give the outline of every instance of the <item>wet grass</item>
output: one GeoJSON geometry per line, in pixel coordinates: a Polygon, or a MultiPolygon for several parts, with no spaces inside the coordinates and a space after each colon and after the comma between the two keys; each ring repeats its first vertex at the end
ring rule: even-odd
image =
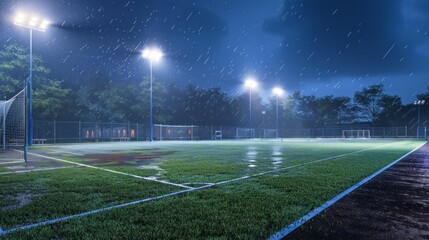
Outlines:
{"type": "Polygon", "coordinates": [[[28,224],[87,211],[99,208],[162,194],[177,190],[178,188],[166,185],[114,174],[93,169],[81,168],[74,168],[44,172],[37,172],[22,174],[12,174],[0,176],[0,199],[3,207],[0,208],[0,226],[4,228],[9,228],[14,226],[28,224]],[[4,209],[9,204],[3,204],[7,201],[12,202],[24,195],[26,195],[26,203],[19,207],[10,209],[4,209]]]}
{"type": "MultiPolygon", "coordinates": [[[[116,170],[145,175],[162,172],[162,178],[175,182],[214,182],[272,169],[379,146],[380,148],[352,154],[336,159],[304,166],[281,172],[262,176],[203,190],[191,192],[183,196],[173,197],[114,210],[64,222],[14,233],[5,237],[13,239],[168,239],[214,238],[219,239],[255,239],[266,238],[362,179],[418,146],[423,142],[404,141],[386,145],[393,142],[351,142],[341,143],[322,142],[308,143],[245,143],[210,145],[206,144],[182,147],[172,145],[164,148],[176,151],[174,155],[164,156],[148,166],[158,166],[162,171],[154,169],[138,169],[134,166],[107,166],[116,170]],[[273,156],[284,159],[279,163],[274,164],[273,156]],[[257,166],[249,168],[249,163],[257,166]]],[[[0,203],[8,196],[15,196],[20,193],[37,194],[28,205],[13,210],[0,210],[0,225],[4,230],[22,224],[89,210],[173,191],[177,188],[139,180],[94,169],[85,169],[77,168],[49,172],[7,176],[0,176],[0,203]]],[[[0,208],[13,204],[11,198],[9,203],[0,205],[0,208]]]]}

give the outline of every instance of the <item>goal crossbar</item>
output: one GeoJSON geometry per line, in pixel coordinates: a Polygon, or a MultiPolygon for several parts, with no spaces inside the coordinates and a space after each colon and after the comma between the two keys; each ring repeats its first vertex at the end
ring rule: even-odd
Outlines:
{"type": "Polygon", "coordinates": [[[371,137],[370,132],[370,130],[343,130],[342,133],[342,137],[345,138],[360,138],[364,139],[369,138],[371,137]]]}

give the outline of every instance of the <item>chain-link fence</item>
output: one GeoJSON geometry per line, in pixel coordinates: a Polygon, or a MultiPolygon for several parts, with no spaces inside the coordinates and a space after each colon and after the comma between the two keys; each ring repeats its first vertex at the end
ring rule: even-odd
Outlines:
{"type": "MultiPolygon", "coordinates": [[[[70,142],[74,143],[85,142],[112,141],[144,141],[149,139],[149,124],[129,123],[86,122],[77,121],[34,121],[33,143],[61,143],[70,142]]],[[[228,139],[242,139],[248,136],[259,138],[275,138],[277,135],[275,129],[261,129],[263,128],[251,129],[254,133],[245,135],[241,128],[235,127],[212,126],[176,125],[166,125],[154,124],[154,140],[199,140],[228,139]]],[[[419,129],[415,126],[389,127],[356,127],[344,126],[342,127],[322,128],[300,129],[279,129],[278,137],[283,138],[340,138],[344,136],[344,131],[355,130],[369,130],[370,138],[418,138],[427,138],[427,127],[422,125],[419,129]]]]}

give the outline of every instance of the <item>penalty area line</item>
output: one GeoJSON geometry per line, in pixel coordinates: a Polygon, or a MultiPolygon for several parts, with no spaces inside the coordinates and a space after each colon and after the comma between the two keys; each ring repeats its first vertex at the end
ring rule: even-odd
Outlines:
{"type": "Polygon", "coordinates": [[[350,193],[366,183],[392,166],[398,162],[405,158],[420,148],[428,142],[425,142],[401,157],[379,170],[357,183],[326,202],[319,207],[313,210],[299,219],[289,225],[278,232],[270,236],[269,240],[276,240],[281,239],[285,237],[292,232],[317,215],[325,210],[350,193]]]}
{"type": "Polygon", "coordinates": [[[157,182],[174,186],[189,189],[194,189],[191,187],[180,184],[173,183],[165,181],[155,179],[147,177],[144,177],[132,174],[122,172],[104,168],[94,166],[86,164],[80,163],[75,162],[62,159],[38,154],[29,152],[28,154],[31,155],[44,158],[62,162],[73,164],[84,167],[101,170],[104,171],[117,174],[128,176],[149,181],[157,182]]]}

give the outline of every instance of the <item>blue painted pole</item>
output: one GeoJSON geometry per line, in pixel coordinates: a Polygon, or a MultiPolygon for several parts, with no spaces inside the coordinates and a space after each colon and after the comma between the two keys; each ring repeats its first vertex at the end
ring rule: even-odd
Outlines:
{"type": "Polygon", "coordinates": [[[32,145],[33,133],[33,127],[32,108],[32,87],[33,77],[32,70],[33,66],[32,61],[32,37],[33,31],[30,27],[30,69],[29,86],[29,119],[28,138],[28,145],[30,146],[32,145]]]}
{"type": "Polygon", "coordinates": [[[252,127],[252,110],[251,112],[252,104],[252,94],[250,89],[249,92],[249,129],[253,128],[252,127]]]}
{"type": "Polygon", "coordinates": [[[280,137],[279,136],[278,132],[279,130],[279,116],[278,101],[278,95],[276,98],[276,138],[280,137]]]}
{"type": "Polygon", "coordinates": [[[417,137],[419,140],[420,136],[420,103],[418,106],[418,117],[417,132],[417,137]]]}
{"type": "Polygon", "coordinates": [[[150,61],[150,142],[154,141],[153,140],[153,123],[152,108],[152,104],[153,86],[153,76],[152,71],[153,63],[151,59],[150,61]]]}
{"type": "Polygon", "coordinates": [[[2,138],[3,146],[3,150],[6,150],[6,105],[7,101],[6,100],[6,96],[4,96],[3,112],[2,123],[2,138]]]}

